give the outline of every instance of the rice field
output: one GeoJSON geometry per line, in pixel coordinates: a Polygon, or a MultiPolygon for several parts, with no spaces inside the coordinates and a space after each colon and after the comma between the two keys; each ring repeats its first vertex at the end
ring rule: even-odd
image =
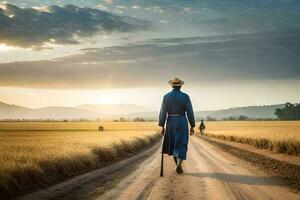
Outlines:
{"type": "Polygon", "coordinates": [[[239,143],[247,144],[263,149],[268,149],[274,152],[300,156],[300,121],[247,121],[243,122],[239,121],[235,121],[231,122],[224,121],[222,122],[207,122],[206,125],[205,136],[211,137],[239,143]]]}
{"type": "Polygon", "coordinates": [[[156,141],[160,136],[157,132],[157,128],[156,123],[107,122],[103,123],[91,122],[51,122],[47,123],[37,122],[1,122],[0,127],[0,196],[6,195],[7,196],[17,195],[53,184],[100,167],[102,167],[142,150],[147,145],[156,141]],[[97,131],[100,125],[104,127],[104,131],[97,131]]]}

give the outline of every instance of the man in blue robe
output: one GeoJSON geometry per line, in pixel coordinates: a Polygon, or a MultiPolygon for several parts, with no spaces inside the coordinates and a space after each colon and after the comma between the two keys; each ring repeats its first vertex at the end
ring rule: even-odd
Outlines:
{"type": "Polygon", "coordinates": [[[163,147],[163,154],[173,155],[176,165],[176,172],[179,174],[183,173],[182,164],[183,160],[186,160],[187,151],[189,135],[188,137],[188,120],[191,126],[190,130],[190,134],[193,135],[194,133],[195,122],[193,110],[191,101],[188,95],[182,92],[181,91],[181,86],[185,83],[177,77],[172,80],[168,82],[172,86],[173,90],[164,96],[160,112],[159,119],[159,124],[162,128],[161,132],[164,136],[163,147]],[[166,121],[166,130],[164,127],[166,121]]]}

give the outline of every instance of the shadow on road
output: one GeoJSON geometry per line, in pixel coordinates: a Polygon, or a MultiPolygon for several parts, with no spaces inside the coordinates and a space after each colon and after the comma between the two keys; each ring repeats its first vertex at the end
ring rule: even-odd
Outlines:
{"type": "Polygon", "coordinates": [[[219,173],[186,173],[182,175],[188,176],[203,177],[203,178],[206,177],[218,179],[222,181],[229,182],[234,182],[243,184],[254,185],[265,185],[280,186],[287,185],[287,181],[283,181],[283,179],[282,178],[274,177],[260,177],[256,176],[240,175],[233,174],[219,173]]]}

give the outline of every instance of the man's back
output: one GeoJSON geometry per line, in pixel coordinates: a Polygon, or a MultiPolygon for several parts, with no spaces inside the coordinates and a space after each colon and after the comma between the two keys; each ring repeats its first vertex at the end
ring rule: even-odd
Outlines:
{"type": "Polygon", "coordinates": [[[160,126],[164,125],[167,115],[182,115],[182,116],[186,114],[188,118],[190,124],[193,128],[195,126],[195,122],[193,110],[191,101],[189,96],[181,91],[180,88],[175,88],[170,92],[168,93],[164,96],[161,110],[159,120],[159,126],[160,126]]]}
{"type": "Polygon", "coordinates": [[[173,78],[175,79],[169,81],[169,84],[172,86],[173,90],[164,96],[159,116],[159,123],[158,125],[162,127],[162,134],[164,134],[163,146],[162,147],[162,154],[173,155],[176,165],[177,165],[176,170],[177,173],[183,173],[183,170],[181,164],[186,158],[187,153],[188,139],[189,138],[188,133],[188,120],[191,126],[190,131],[191,136],[194,132],[195,123],[192,105],[191,101],[188,95],[180,91],[181,87],[184,83],[183,81],[178,78],[173,78]],[[166,131],[164,128],[167,119],[166,127],[166,131]]]}
{"type": "Polygon", "coordinates": [[[164,100],[168,114],[180,114],[184,115],[187,109],[187,105],[189,101],[189,96],[178,89],[173,89],[172,91],[168,93],[164,96],[164,100]]]}

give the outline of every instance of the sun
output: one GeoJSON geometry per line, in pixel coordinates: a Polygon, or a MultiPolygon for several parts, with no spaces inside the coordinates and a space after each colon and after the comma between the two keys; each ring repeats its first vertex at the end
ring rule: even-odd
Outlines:
{"type": "Polygon", "coordinates": [[[4,52],[2,51],[8,51],[14,48],[9,46],[8,46],[5,44],[0,44],[0,51],[4,52]]]}
{"type": "Polygon", "coordinates": [[[0,2],[0,9],[5,10],[7,9],[7,7],[5,3],[6,2],[0,2]]]}
{"type": "Polygon", "coordinates": [[[114,104],[115,100],[114,95],[110,92],[105,92],[105,93],[101,95],[99,99],[101,104],[105,104],[109,105],[114,104]]]}

